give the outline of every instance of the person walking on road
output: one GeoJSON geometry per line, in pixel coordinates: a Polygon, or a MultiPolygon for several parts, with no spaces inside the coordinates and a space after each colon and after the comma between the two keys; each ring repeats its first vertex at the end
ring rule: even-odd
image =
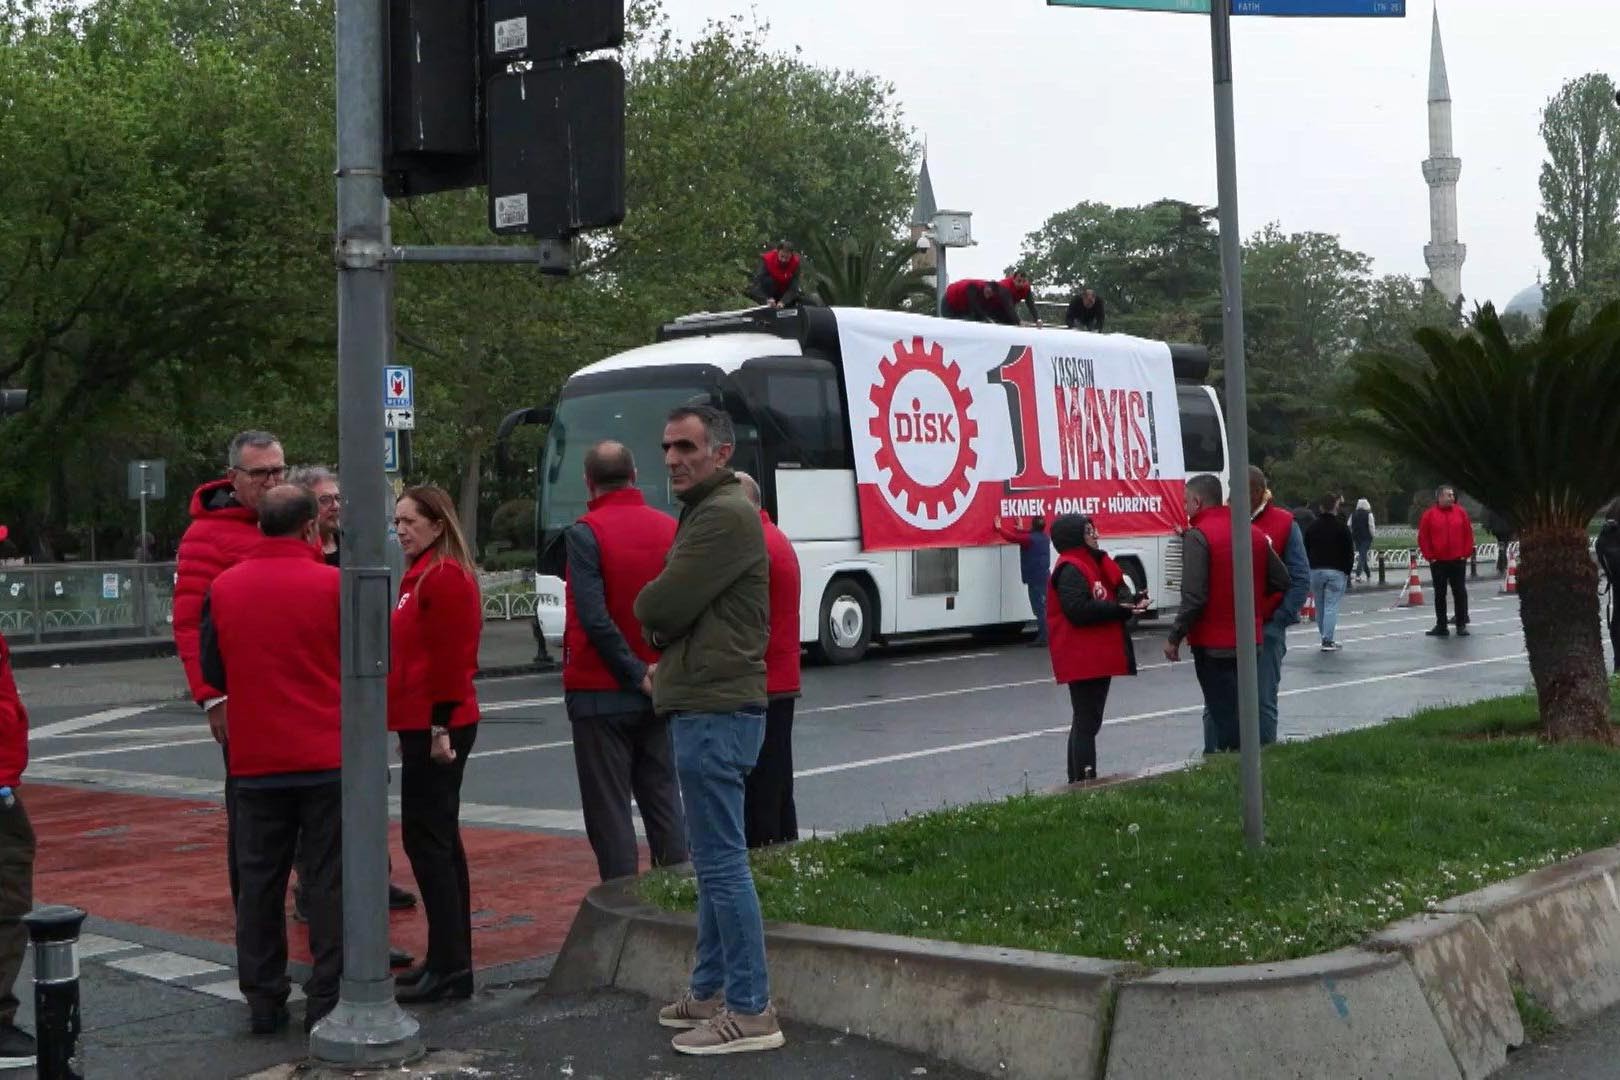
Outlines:
{"type": "Polygon", "coordinates": [[[478,731],[479,710],[473,683],[482,628],[482,605],[475,568],[450,496],[437,486],[409,487],[396,502],[394,525],[408,565],[391,620],[391,665],[388,689],[388,729],[398,734],[401,757],[402,841],[417,883],[428,922],[428,948],[424,963],[399,975],[398,1002],[411,1003],[468,998],[473,989],[470,879],[459,826],[461,780],[478,731]]]}
{"type": "Polygon", "coordinates": [[[217,575],[245,559],[261,542],[257,508],[265,492],[282,482],[287,471],[281,442],[269,432],[250,430],[238,433],[229,444],[226,478],[203,483],[193,494],[190,506],[191,523],[182,537],[178,550],[172,610],[175,644],[186,675],[191,698],[205,711],[212,736],[220,744],[226,765],[224,797],[227,821],[227,868],[233,910],[238,902],[239,884],[235,861],[235,786],[229,770],[226,693],[206,681],[200,666],[200,630],[203,601],[217,575]]]}
{"type": "Polygon", "coordinates": [[[1371,571],[1369,559],[1376,533],[1376,523],[1369,500],[1365,498],[1359,498],[1350,519],[1350,526],[1356,559],[1353,570],[1363,583],[1369,582],[1371,571]]]}
{"type": "Polygon", "coordinates": [[[587,512],[564,534],[567,558],[563,683],[586,830],[603,881],[638,873],[638,845],[631,812],[632,795],[640,810],[654,867],[686,862],[684,827],[667,719],[653,712],[651,675],[659,654],[644,639],[632,609],[638,593],[661,572],[675,533],[675,519],[647,505],[638,486],[634,457],[622,443],[606,440],[589,449],[584,460],[587,512]]]}
{"type": "MultiPolygon", "coordinates": [[[[1231,572],[1235,543],[1219,477],[1202,473],[1186,481],[1184,507],[1191,523],[1183,534],[1184,563],[1181,602],[1163,651],[1168,661],[1179,662],[1182,641],[1191,646],[1195,669],[1210,720],[1206,725],[1206,754],[1240,749],[1237,690],[1237,634],[1235,597],[1231,572]]],[[[1278,595],[1290,588],[1290,573],[1258,525],[1250,525],[1248,544],[1253,566],[1255,621],[1252,632],[1258,646],[1261,642],[1268,595],[1278,595]]]]}
{"type": "Polygon", "coordinates": [[[792,727],[796,702],[801,690],[799,621],[801,579],[798,558],[788,537],[776,526],[763,506],[757,481],[740,470],[736,476],[751,504],[758,509],[764,530],[769,569],[770,631],[765,654],[767,703],[765,735],[755,768],[748,773],[745,789],[745,829],[748,847],[752,848],[799,839],[793,789],[792,727]]]}
{"type": "Polygon", "coordinates": [[[1067,513],[1053,522],[1052,541],[1060,554],[1047,586],[1046,607],[1051,660],[1056,681],[1068,686],[1072,712],[1066,775],[1070,784],[1097,778],[1096,738],[1101,728],[1112,677],[1138,673],[1127,621],[1148,608],[1146,595],[1133,595],[1118,564],[1101,549],[1097,529],[1088,517],[1067,513]]]}
{"type": "Polygon", "coordinates": [[[1299,622],[1306,596],[1310,589],[1310,567],[1298,518],[1276,504],[1265,475],[1258,467],[1250,466],[1249,477],[1252,521],[1262,531],[1271,547],[1281,558],[1288,572],[1289,581],[1285,592],[1267,595],[1261,609],[1264,632],[1258,659],[1259,715],[1261,745],[1270,745],[1276,741],[1279,727],[1279,694],[1283,662],[1287,653],[1287,629],[1299,622]]]}
{"type": "Polygon", "coordinates": [[[767,691],[765,655],[769,636],[769,563],[762,522],[728,465],[736,443],[730,416],[709,405],[678,407],[668,415],[662,441],[671,488],[682,504],[676,538],[663,572],[638,595],[633,609],[650,644],[664,651],[652,680],[655,709],[669,715],[688,826],[688,844],[698,888],[698,930],[695,962],[686,993],[658,1013],[662,1026],[688,1029],[671,1041],[677,1053],[708,1055],[776,1048],[786,1042],[770,999],[761,914],[747,855],[744,817],[746,776],[756,764],[764,738],[767,691]]]}
{"type": "Polygon", "coordinates": [[[1606,619],[1611,641],[1612,660],[1616,671],[1620,673],[1620,604],[1616,604],[1616,594],[1620,587],[1620,498],[1615,498],[1604,511],[1604,520],[1595,543],[1595,550],[1604,581],[1603,588],[1606,599],[1606,619]]]}
{"type": "Polygon", "coordinates": [[[1339,607],[1348,585],[1354,557],[1354,542],[1351,530],[1341,515],[1343,498],[1336,494],[1323,497],[1318,516],[1303,535],[1310,567],[1310,588],[1315,599],[1321,651],[1334,652],[1341,649],[1335,636],[1339,607]]]}
{"type": "Polygon", "coordinates": [[[1047,602],[1048,587],[1052,564],[1051,553],[1052,543],[1046,532],[1044,518],[1034,517],[1027,531],[1014,526],[1006,526],[998,516],[994,523],[997,532],[1006,540],[1020,546],[1020,578],[1026,588],[1036,627],[1036,638],[1029,645],[1044,647],[1048,641],[1047,602]]]}
{"type": "MultiPolygon", "coordinates": [[[[29,718],[14,681],[8,644],[0,634],[0,1069],[25,1068],[35,1064],[36,1044],[34,1037],[15,1024],[20,1002],[14,990],[30,940],[23,918],[33,907],[32,879],[36,848],[35,835],[18,788],[28,762],[29,718]]],[[[6,539],[7,529],[0,525],[0,542],[6,539]]]]}
{"type": "Polygon", "coordinates": [[[341,695],[340,574],[321,559],[316,498],[305,488],[281,484],[263,494],[257,505],[263,540],[247,559],[217,576],[205,600],[200,629],[200,665],[210,685],[231,693],[226,744],[230,774],[236,781],[237,812],[234,824],[239,882],[236,928],[238,978],[254,1034],[273,1034],[286,1024],[288,991],[285,898],[296,849],[303,853],[302,879],[314,972],[306,983],[305,1031],[336,1006],[343,962],[341,874],[341,695]]]}
{"type": "Polygon", "coordinates": [[[1425,511],[1420,520],[1418,538],[1420,553],[1429,562],[1435,599],[1436,625],[1425,634],[1435,637],[1449,637],[1447,589],[1455,604],[1454,622],[1459,637],[1469,636],[1469,618],[1466,585],[1468,561],[1475,551],[1473,527],[1466,510],[1457,504],[1455,489],[1447,484],[1436,489],[1435,504],[1425,511]]]}

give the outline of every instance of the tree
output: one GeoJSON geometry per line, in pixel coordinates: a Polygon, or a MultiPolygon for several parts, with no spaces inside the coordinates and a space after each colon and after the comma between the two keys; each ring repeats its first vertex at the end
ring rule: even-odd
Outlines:
{"type": "Polygon", "coordinates": [[[1549,154],[1540,171],[1542,206],[1535,222],[1549,266],[1549,295],[1554,302],[1585,282],[1589,267],[1614,253],[1620,232],[1620,111],[1615,104],[1616,84],[1605,74],[1590,74],[1567,82],[1545,107],[1540,130],[1549,154]]]}
{"type": "Polygon", "coordinates": [[[811,234],[805,248],[813,285],[810,290],[820,302],[827,305],[903,310],[931,309],[933,292],[925,271],[914,267],[917,250],[913,242],[880,235],[832,240],[818,232],[811,234]]]}
{"type": "Polygon", "coordinates": [[[1545,737],[1554,741],[1585,740],[1615,744],[1599,620],[1596,568],[1588,552],[1588,523],[1611,496],[1620,466],[1620,425],[1607,420],[1620,414],[1620,303],[1603,309],[1585,329],[1575,329],[1576,303],[1565,301],[1549,311],[1540,338],[1521,346],[1509,340],[1492,306],[1486,305],[1472,328],[1457,335],[1429,328],[1415,335],[1423,357],[1372,353],[1357,359],[1351,397],[1373,415],[1359,430],[1374,444],[1416,460],[1427,461],[1462,488],[1518,525],[1521,544],[1520,612],[1545,737]]]}

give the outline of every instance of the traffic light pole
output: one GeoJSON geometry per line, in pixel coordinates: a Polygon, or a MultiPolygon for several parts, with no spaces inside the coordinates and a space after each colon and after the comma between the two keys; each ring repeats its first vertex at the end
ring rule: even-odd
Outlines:
{"type": "Polygon", "coordinates": [[[1211,29],[1220,242],[1222,269],[1224,371],[1230,483],[1230,501],[1236,634],[1243,822],[1245,839],[1250,848],[1260,848],[1264,839],[1258,704],[1257,651],[1253,635],[1245,629],[1255,625],[1254,572],[1249,543],[1251,515],[1248,478],[1249,461],[1241,267],[1242,252],[1238,221],[1233,84],[1230,31],[1231,0],[1211,0],[1211,29]]]}
{"type": "Polygon", "coordinates": [[[337,230],[339,449],[345,497],[342,555],[342,787],[343,973],[339,1004],[310,1033],[310,1054],[332,1065],[400,1065],[422,1054],[418,1023],[396,1004],[388,959],[386,748],[386,689],[392,597],[385,548],[387,508],[391,505],[383,461],[383,372],[391,346],[391,299],[386,198],[383,187],[384,4],[378,0],[336,0],[337,111],[337,230]]]}

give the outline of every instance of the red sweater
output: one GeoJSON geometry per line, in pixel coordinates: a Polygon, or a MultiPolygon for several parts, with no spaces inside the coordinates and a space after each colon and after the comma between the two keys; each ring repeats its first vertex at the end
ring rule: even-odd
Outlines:
{"type": "Polygon", "coordinates": [[[335,770],[341,766],[341,682],[340,571],[326,564],[319,550],[295,537],[264,538],[245,561],[218,574],[210,591],[208,605],[212,644],[206,664],[224,669],[230,700],[227,712],[229,772],[232,777],[267,776],[335,770]]]}
{"type": "Polygon", "coordinates": [[[771,520],[769,514],[762,509],[761,513],[769,568],[769,634],[765,656],[768,697],[795,696],[801,691],[800,606],[801,577],[798,559],[789,539],[771,520]]]}
{"type": "Polygon", "coordinates": [[[202,484],[193,494],[190,510],[191,522],[180,542],[173,599],[173,634],[192,698],[200,704],[223,693],[207,683],[202,674],[199,659],[199,638],[202,603],[210,587],[222,571],[243,561],[264,539],[258,529],[256,512],[235,502],[230,481],[223,479],[202,484]]]}
{"type": "Polygon", "coordinates": [[[1432,506],[1421,516],[1418,534],[1419,549],[1428,562],[1467,560],[1475,551],[1473,527],[1466,511],[1458,504],[1448,507],[1432,506]]]}
{"type": "Polygon", "coordinates": [[[11,668],[9,647],[0,635],[0,786],[17,787],[28,762],[28,715],[18,692],[11,668]]]}
{"type": "Polygon", "coordinates": [[[475,723],[480,718],[472,679],[477,670],[482,621],[482,604],[477,582],[454,561],[442,559],[430,551],[420,556],[405,574],[391,624],[391,669],[388,682],[388,727],[390,731],[425,730],[430,726],[433,704],[455,702],[449,726],[459,727],[475,723]]]}

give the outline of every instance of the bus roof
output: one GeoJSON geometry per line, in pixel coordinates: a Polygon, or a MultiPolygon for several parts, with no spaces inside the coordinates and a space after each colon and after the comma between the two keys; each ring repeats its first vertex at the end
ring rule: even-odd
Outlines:
{"type": "Polygon", "coordinates": [[[637,368],[702,364],[715,367],[728,374],[737,371],[745,361],[762,356],[800,356],[804,351],[797,340],[759,331],[681,338],[638,347],[613,355],[582,368],[574,374],[580,376],[637,368]]]}

